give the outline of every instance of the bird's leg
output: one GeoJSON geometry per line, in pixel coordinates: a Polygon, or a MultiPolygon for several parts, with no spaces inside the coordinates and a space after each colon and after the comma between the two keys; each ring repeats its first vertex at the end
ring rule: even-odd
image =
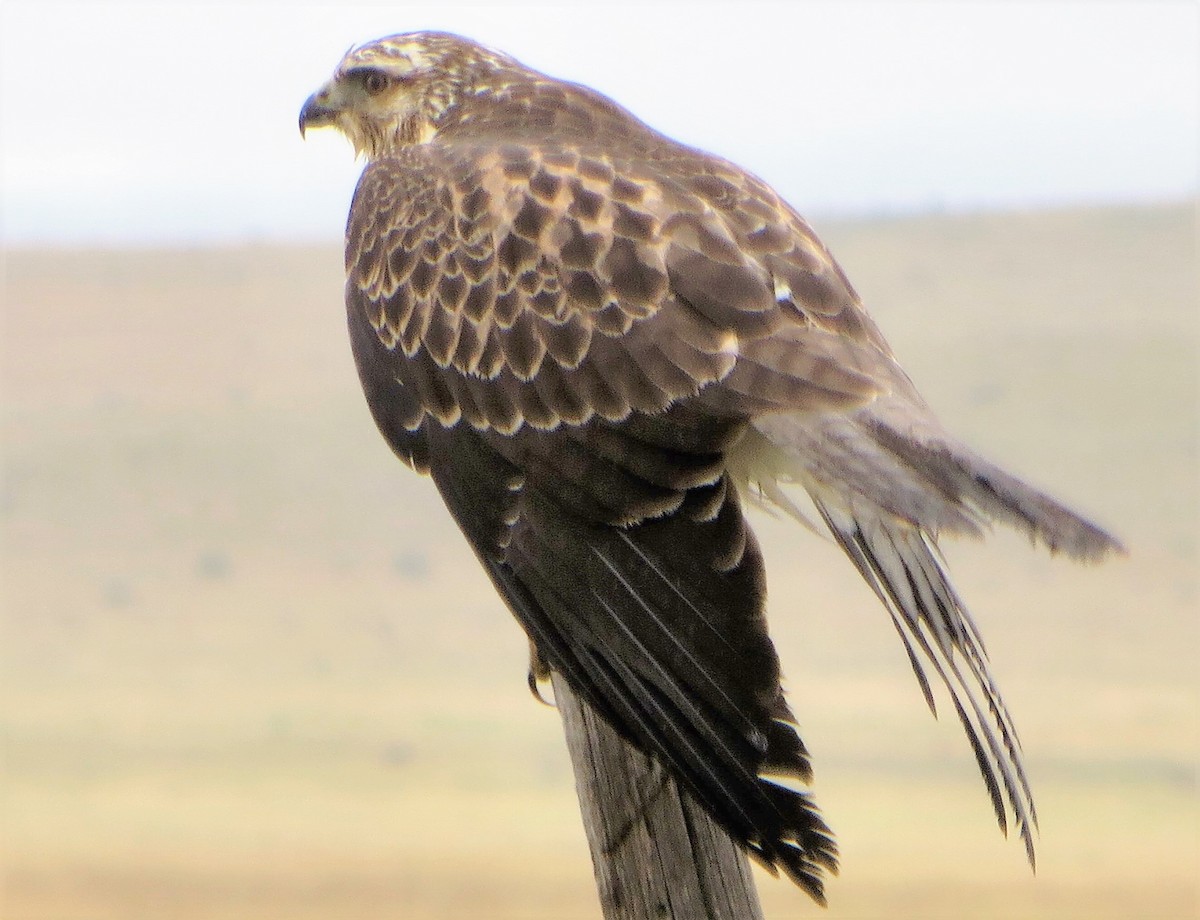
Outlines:
{"type": "Polygon", "coordinates": [[[530,656],[527,677],[529,690],[536,700],[544,705],[554,708],[555,704],[547,699],[542,693],[539,685],[543,682],[549,681],[551,673],[550,668],[540,654],[534,642],[529,640],[529,652],[530,656]]]}

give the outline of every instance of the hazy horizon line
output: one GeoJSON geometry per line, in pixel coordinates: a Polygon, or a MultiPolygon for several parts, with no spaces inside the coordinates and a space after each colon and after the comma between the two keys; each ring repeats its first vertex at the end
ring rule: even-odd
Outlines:
{"type": "MultiPolygon", "coordinates": [[[[1101,200],[1081,200],[979,203],[928,203],[921,205],[881,205],[859,208],[855,207],[815,209],[801,215],[819,230],[819,224],[881,223],[934,218],[965,219],[1012,215],[1050,214],[1102,210],[1164,210],[1191,207],[1200,212],[1200,190],[1181,196],[1119,197],[1101,200]]],[[[63,250],[90,251],[120,250],[173,251],[254,248],[313,248],[342,245],[342,236],[331,233],[319,236],[240,233],[224,235],[203,234],[190,237],[158,234],[153,238],[106,239],[98,236],[62,237],[25,236],[9,239],[0,226],[0,253],[63,250]]]]}

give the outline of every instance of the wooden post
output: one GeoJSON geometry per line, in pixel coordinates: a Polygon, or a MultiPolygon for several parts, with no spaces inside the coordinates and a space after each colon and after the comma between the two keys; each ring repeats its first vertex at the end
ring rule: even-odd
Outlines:
{"type": "Polygon", "coordinates": [[[552,677],[555,699],[563,722],[603,913],[605,920],[762,920],[762,914],[746,855],[689,795],[655,761],[629,744],[571,692],[565,680],[556,672],[552,677]]]}

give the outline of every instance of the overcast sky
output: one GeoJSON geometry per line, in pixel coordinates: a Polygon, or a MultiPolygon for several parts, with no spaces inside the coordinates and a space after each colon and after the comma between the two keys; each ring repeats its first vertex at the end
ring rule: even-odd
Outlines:
{"type": "Polygon", "coordinates": [[[0,232],[6,242],[165,243],[337,239],[360,166],[340,136],[318,131],[302,144],[296,122],[303,99],[329,75],[348,45],[396,32],[433,27],[460,32],[508,52],[540,70],[597,87],[673,137],[730,157],[770,181],[805,214],[825,215],[1180,199],[1196,194],[1200,34],[1196,2],[799,2],[490,4],[389,2],[369,6],[259,2],[223,5],[182,2],[73,4],[6,0],[0,8],[0,232]]]}

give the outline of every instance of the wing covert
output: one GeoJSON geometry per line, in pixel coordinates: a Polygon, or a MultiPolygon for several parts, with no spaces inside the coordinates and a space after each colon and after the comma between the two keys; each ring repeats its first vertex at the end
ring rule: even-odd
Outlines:
{"type": "Polygon", "coordinates": [[[854,295],[826,279],[834,264],[789,211],[763,201],[759,186],[743,176],[745,207],[734,221],[715,210],[714,201],[732,194],[733,184],[702,173],[688,182],[671,174],[680,166],[632,160],[614,165],[609,158],[563,145],[550,150],[517,145],[438,144],[403,151],[369,165],[357,191],[347,235],[348,305],[362,312],[395,361],[395,376],[439,423],[512,433],[525,424],[538,429],[581,424],[594,417],[619,422],[632,412],[655,413],[710,388],[712,405],[733,411],[843,407],[863,403],[879,391],[875,343],[845,332],[861,327],[820,306],[812,313],[790,293],[805,278],[856,316],[854,295]]]}

